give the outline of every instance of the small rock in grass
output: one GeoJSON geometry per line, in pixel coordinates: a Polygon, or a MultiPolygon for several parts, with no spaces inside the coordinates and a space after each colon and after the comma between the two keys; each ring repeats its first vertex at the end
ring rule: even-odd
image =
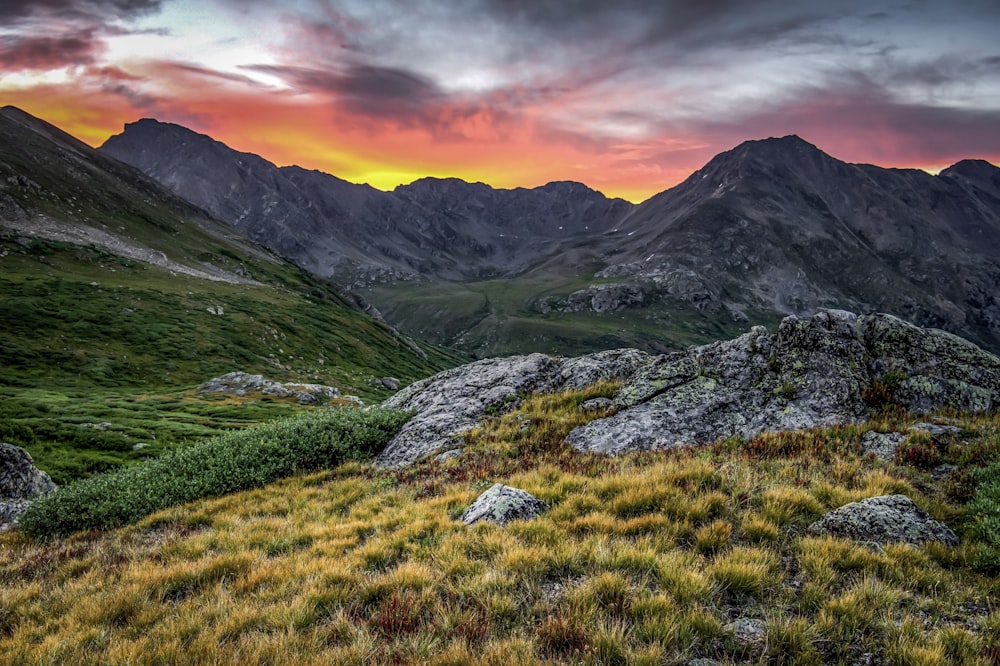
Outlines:
{"type": "Polygon", "coordinates": [[[910,498],[904,495],[891,495],[870,498],[845,505],[825,515],[808,527],[807,531],[812,534],[826,534],[858,540],[880,543],[902,542],[918,545],[931,541],[938,541],[949,546],[958,546],[958,539],[952,530],[917,507],[910,498]]]}
{"type": "Polygon", "coordinates": [[[906,437],[904,434],[895,432],[889,433],[882,433],[874,431],[867,431],[862,437],[862,444],[864,452],[872,454],[879,458],[890,461],[894,459],[898,447],[906,437]]]}
{"type": "Polygon", "coordinates": [[[467,525],[471,525],[481,521],[486,521],[504,525],[512,521],[532,519],[550,508],[546,502],[540,500],[523,490],[496,483],[477,498],[461,516],[461,520],[467,525]]]}
{"type": "Polygon", "coordinates": [[[726,625],[725,629],[733,634],[737,642],[744,644],[761,642],[766,638],[766,625],[762,620],[749,618],[740,618],[726,625]]]}

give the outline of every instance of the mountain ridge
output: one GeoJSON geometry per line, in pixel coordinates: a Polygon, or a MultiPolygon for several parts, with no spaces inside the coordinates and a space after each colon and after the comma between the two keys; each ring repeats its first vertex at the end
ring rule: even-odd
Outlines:
{"type": "MultiPolygon", "coordinates": [[[[935,175],[914,169],[891,169],[840,161],[797,135],[749,140],[716,156],[681,183],[638,204],[609,199],[582,184],[557,181],[535,189],[500,190],[458,179],[424,178],[386,193],[289,166],[268,171],[276,178],[295,180],[294,225],[259,206],[245,216],[219,216],[309,269],[361,288],[389,320],[410,332],[427,334],[422,321],[444,317],[458,322],[433,341],[481,354],[536,351],[567,353],[593,351],[581,326],[599,326],[603,343],[657,348],[655,331],[680,346],[731,334],[748,323],[770,324],[789,314],[805,315],[822,308],[891,312],[921,325],[945,328],[996,350],[1000,344],[1000,175],[1000,169],[982,160],[963,160],[935,175]],[[523,346],[504,346],[509,339],[523,339],[523,346]],[[443,291],[453,296],[451,305],[437,296],[443,291]],[[504,280],[500,302],[494,280],[504,280]]],[[[239,189],[198,165],[198,157],[171,146],[154,159],[142,151],[144,139],[127,130],[101,147],[155,176],[169,162],[171,175],[211,189],[207,196],[282,202],[280,187],[239,189]]],[[[214,173],[232,167],[233,151],[214,173]]]]}

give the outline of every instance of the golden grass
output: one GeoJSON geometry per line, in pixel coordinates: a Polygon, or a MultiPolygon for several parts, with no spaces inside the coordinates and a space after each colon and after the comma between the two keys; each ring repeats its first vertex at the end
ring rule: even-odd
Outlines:
{"type": "MultiPolygon", "coordinates": [[[[385,664],[682,663],[694,657],[804,664],[851,662],[870,652],[885,664],[989,664],[1000,655],[1000,583],[968,566],[975,543],[958,547],[892,545],[879,549],[837,538],[805,536],[804,527],[830,508],[868,496],[900,492],[960,528],[963,514],[928,473],[863,457],[858,426],[704,448],[606,458],[572,453],[561,439],[570,428],[590,418],[575,408],[583,399],[613,392],[613,384],[586,391],[526,399],[519,411],[490,419],[468,438],[464,458],[392,473],[351,462],[327,473],[289,479],[264,488],[161,512],[132,527],[39,545],[12,533],[0,538],[0,664],[385,664]],[[532,522],[466,527],[455,519],[478,494],[496,480],[524,489],[552,504],[552,510],[532,522]],[[724,626],[738,615],[766,619],[766,640],[756,648],[738,645],[724,626]]],[[[995,433],[996,422],[977,415],[967,427],[995,433]]]]}

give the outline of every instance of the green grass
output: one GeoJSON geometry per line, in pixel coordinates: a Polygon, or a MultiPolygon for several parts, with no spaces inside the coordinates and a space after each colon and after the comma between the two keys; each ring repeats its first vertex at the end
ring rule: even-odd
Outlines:
{"type": "Polygon", "coordinates": [[[58,485],[156,456],[166,451],[202,440],[213,435],[289,416],[304,409],[310,409],[294,402],[261,395],[236,396],[200,395],[193,391],[153,394],[106,391],[58,391],[2,388],[0,392],[0,440],[25,448],[32,456],[36,466],[48,473],[58,485]]]}
{"type": "Polygon", "coordinates": [[[981,567],[977,514],[965,504],[987,487],[974,471],[998,462],[1000,423],[996,414],[951,415],[966,429],[962,441],[941,451],[943,460],[963,463],[965,470],[937,479],[924,469],[862,455],[861,438],[867,429],[902,429],[913,420],[900,412],[878,415],[873,423],[723,442],[698,448],[608,457],[575,453],[563,441],[568,430],[592,416],[579,412],[580,401],[617,390],[611,383],[583,391],[525,398],[516,412],[489,417],[467,437],[462,457],[389,472],[356,461],[227,496],[169,508],[122,529],[84,532],[45,544],[13,532],[0,538],[0,661],[5,663],[422,664],[674,664],[705,656],[726,663],[856,663],[868,658],[883,664],[991,664],[1000,653],[1000,584],[994,571],[981,567]],[[961,535],[958,548],[891,544],[878,548],[840,538],[807,536],[803,529],[822,513],[852,500],[901,492],[961,535]],[[466,527],[456,519],[478,494],[497,481],[522,488],[551,504],[552,509],[533,521],[466,527]],[[727,625],[736,617],[759,619],[765,628],[761,643],[742,643],[727,625]]]}
{"type": "Polygon", "coordinates": [[[289,476],[331,467],[349,459],[373,454],[384,446],[409,414],[373,408],[364,411],[352,408],[313,412],[210,438],[201,443],[166,453],[155,460],[78,481],[32,503],[20,521],[20,529],[29,536],[48,539],[87,529],[108,529],[135,522],[158,510],[200,499],[214,497],[261,486],[289,476]]]}
{"type": "Polygon", "coordinates": [[[388,327],[353,310],[342,298],[316,279],[290,267],[277,285],[259,286],[218,283],[177,275],[137,262],[119,263],[118,257],[87,248],[35,240],[25,246],[0,238],[0,252],[6,251],[0,283],[0,317],[6,322],[0,334],[0,362],[5,370],[0,382],[9,386],[151,386],[155,387],[192,385],[236,368],[275,377],[328,383],[345,388],[347,393],[367,390],[367,379],[388,374],[410,381],[453,363],[453,357],[431,349],[426,360],[393,334],[388,327]],[[223,316],[210,314],[209,307],[223,306],[223,316]]]}
{"type": "Polygon", "coordinates": [[[361,314],[328,285],[290,265],[262,263],[253,268],[268,285],[236,285],[198,280],[90,248],[39,240],[19,240],[0,231],[0,380],[0,439],[26,448],[41,468],[60,484],[144,459],[217,433],[287,416],[302,408],[264,395],[236,401],[197,397],[191,389],[205,380],[238,369],[281,381],[293,380],[332,385],[371,404],[389,394],[375,379],[394,375],[405,384],[457,363],[457,356],[428,347],[426,359],[385,325],[361,314]],[[223,306],[223,316],[208,313],[209,306],[223,306]]]}
{"type": "MultiPolygon", "coordinates": [[[[621,347],[635,347],[659,352],[732,337],[749,328],[749,324],[728,323],[725,317],[703,314],[682,301],[650,304],[640,309],[614,312],[541,312],[539,302],[550,297],[565,298],[571,293],[591,285],[618,281],[538,271],[507,279],[462,283],[435,281],[383,285],[366,291],[366,295],[401,331],[436,344],[456,348],[480,357],[532,352],[541,352],[568,356],[621,347]]],[[[754,323],[767,325],[777,323],[776,317],[752,312],[754,323]]]]}

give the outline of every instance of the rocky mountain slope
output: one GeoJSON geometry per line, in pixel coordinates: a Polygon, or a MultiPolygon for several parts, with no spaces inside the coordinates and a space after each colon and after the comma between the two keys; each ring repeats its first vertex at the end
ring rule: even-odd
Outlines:
{"type": "Polygon", "coordinates": [[[889,312],[924,325],[941,327],[998,350],[1000,340],[1000,169],[984,161],[966,160],[938,174],[842,163],[796,136],[747,142],[718,156],[684,182],[637,206],[608,199],[576,183],[555,183],[533,190],[498,190],[457,180],[425,179],[387,193],[294,167],[278,168],[253,155],[242,154],[178,126],[143,119],[106,143],[102,150],[139,167],[185,197],[313,271],[370,287],[366,294],[392,323],[411,333],[483,356],[522,351],[575,353],[628,344],[655,350],[726,337],[753,323],[773,324],[787,314],[808,314],[822,307],[889,312]]]}
{"type": "Polygon", "coordinates": [[[718,156],[683,183],[641,204],[620,224],[619,232],[630,240],[609,239],[596,252],[609,263],[598,275],[635,285],[637,289],[687,301],[702,310],[737,316],[750,309],[799,314],[824,307],[891,312],[920,324],[946,328],[997,349],[1000,344],[1000,200],[997,194],[1000,170],[985,162],[962,162],[936,176],[917,170],[900,170],[842,163],[795,136],[748,142],[718,156]]]}
{"type": "Polygon", "coordinates": [[[236,152],[218,141],[176,125],[146,119],[126,125],[124,133],[111,137],[99,150],[141,169],[179,195],[238,228],[250,237],[315,272],[350,284],[404,280],[426,277],[460,280],[513,274],[555,251],[563,240],[610,228],[631,206],[625,201],[610,199],[578,183],[556,182],[534,189],[497,190],[481,183],[469,183],[456,179],[425,178],[386,193],[364,185],[355,185],[323,173],[295,167],[278,167],[256,155],[236,152]]]}

